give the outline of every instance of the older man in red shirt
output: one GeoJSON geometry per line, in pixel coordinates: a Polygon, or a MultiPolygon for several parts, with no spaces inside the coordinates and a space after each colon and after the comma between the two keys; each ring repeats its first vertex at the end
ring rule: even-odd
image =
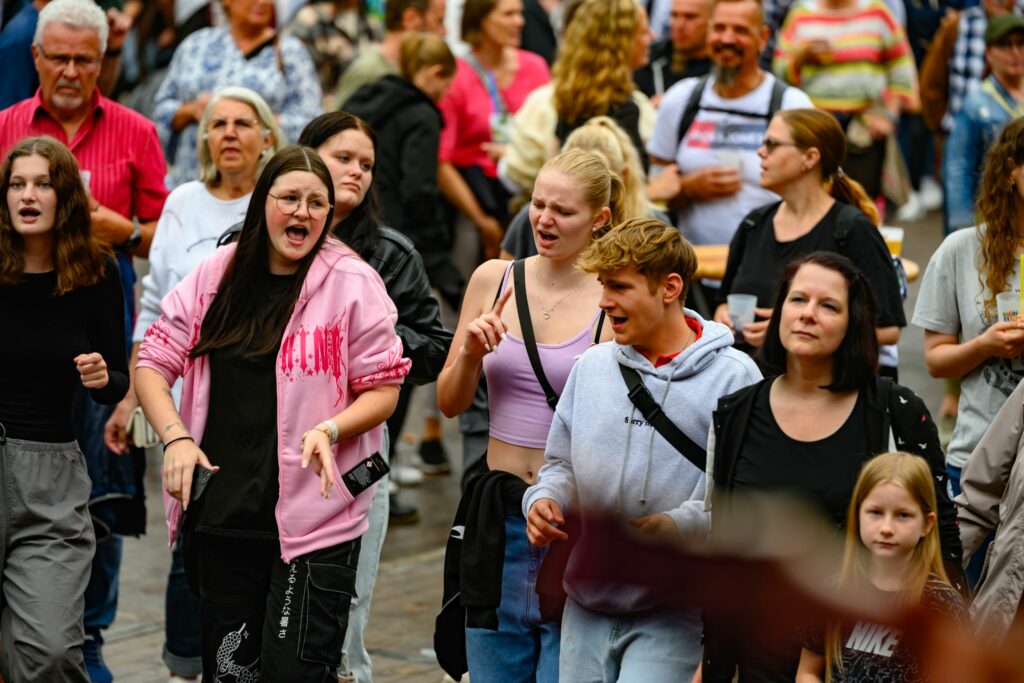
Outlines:
{"type": "MultiPolygon", "coordinates": [[[[95,86],[107,47],[108,27],[106,16],[92,0],[54,0],[41,10],[32,47],[34,63],[42,85],[35,95],[0,112],[0,154],[4,154],[18,141],[26,136],[49,135],[67,145],[77,160],[91,198],[91,228],[94,235],[115,248],[125,290],[126,331],[129,347],[134,311],[132,255],[145,256],[166,197],[166,162],[153,122],[103,96],[95,86]]],[[[119,533],[140,533],[144,528],[144,510],[130,503],[141,499],[142,452],[118,459],[103,444],[103,428],[112,408],[98,405],[84,391],[76,400],[76,431],[94,485],[90,507],[97,530],[97,547],[86,595],[85,615],[86,641],[83,650],[92,683],[105,683],[113,678],[102,659],[100,630],[110,625],[115,615],[122,545],[119,533]]]]}

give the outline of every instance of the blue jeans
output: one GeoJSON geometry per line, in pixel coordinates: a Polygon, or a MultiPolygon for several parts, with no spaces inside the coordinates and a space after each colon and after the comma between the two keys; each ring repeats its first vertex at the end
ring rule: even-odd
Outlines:
{"type": "Polygon", "coordinates": [[[558,624],[541,620],[538,596],[536,592],[536,580],[545,551],[530,545],[526,535],[526,522],[519,509],[506,509],[505,522],[506,541],[505,546],[501,602],[497,611],[499,626],[497,631],[466,627],[466,647],[470,678],[473,683],[558,683],[560,633],[558,624]]]}
{"type": "Polygon", "coordinates": [[[163,653],[163,660],[169,671],[184,677],[196,677],[202,673],[200,626],[200,602],[189,586],[182,557],[182,536],[179,535],[172,549],[171,563],[165,595],[165,643],[163,653]]]}
{"type": "MultiPolygon", "coordinates": [[[[102,629],[110,628],[117,612],[119,579],[123,547],[123,538],[116,534],[108,534],[105,539],[97,541],[91,567],[91,572],[85,593],[84,625],[86,632],[95,635],[102,629]]],[[[100,506],[90,510],[94,518],[107,525],[113,525],[113,509],[100,506]]]]}
{"type": "MultiPolygon", "coordinates": [[[[978,586],[989,546],[994,537],[994,533],[990,533],[973,554],[965,570],[969,585],[972,591],[978,586]]],[[[960,495],[961,491],[960,481],[962,469],[947,464],[947,472],[949,479],[949,494],[951,499],[960,495]]]]}
{"type": "Polygon", "coordinates": [[[702,623],[697,612],[664,612],[656,611],[624,615],[607,615],[587,610],[570,597],[566,603],[562,624],[560,672],[562,680],[583,683],[635,682],[640,683],[673,683],[690,681],[700,662],[702,623]]]}

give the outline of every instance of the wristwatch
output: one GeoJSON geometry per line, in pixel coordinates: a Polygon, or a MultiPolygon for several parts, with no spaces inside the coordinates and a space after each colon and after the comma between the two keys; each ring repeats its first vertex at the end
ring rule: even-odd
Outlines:
{"type": "Polygon", "coordinates": [[[132,252],[140,245],[142,237],[141,229],[139,221],[137,217],[133,216],[132,220],[133,230],[129,238],[119,246],[120,249],[128,252],[132,252]]]}

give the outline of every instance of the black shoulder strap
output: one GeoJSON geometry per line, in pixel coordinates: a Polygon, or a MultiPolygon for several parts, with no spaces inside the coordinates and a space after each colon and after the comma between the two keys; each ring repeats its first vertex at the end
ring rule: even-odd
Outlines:
{"type": "Polygon", "coordinates": [[[513,268],[513,281],[515,292],[517,311],[524,342],[529,359],[537,379],[545,394],[548,405],[553,409],[556,407],[559,398],[548,381],[543,369],[538,352],[529,309],[525,284],[525,258],[514,261],[513,268]]]}
{"type": "Polygon", "coordinates": [[[775,77],[773,85],[772,92],[767,117],[769,121],[773,118],[775,114],[781,107],[782,101],[788,86],[782,79],[775,77]]]}
{"type": "Polygon", "coordinates": [[[833,236],[841,254],[845,255],[850,233],[850,227],[856,215],[854,211],[860,213],[859,209],[845,205],[841,205],[836,220],[836,227],[833,236]]]}
{"type": "Polygon", "coordinates": [[[887,450],[891,448],[895,450],[898,444],[894,427],[894,412],[892,409],[892,398],[895,393],[893,389],[894,382],[890,377],[877,377],[877,398],[879,403],[883,408],[884,413],[883,424],[883,447],[887,450]],[[892,436],[892,443],[890,443],[890,433],[892,436]]]}
{"type": "Polygon", "coordinates": [[[705,471],[707,455],[705,450],[681,431],[665,413],[662,408],[654,399],[644,384],[638,371],[619,363],[619,368],[626,385],[629,399],[641,412],[646,420],[675,448],[692,464],[701,471],[705,471]]]}
{"type": "Polygon", "coordinates": [[[697,114],[700,109],[700,104],[704,90],[710,78],[710,75],[704,75],[698,79],[684,109],[679,123],[677,141],[677,147],[681,145],[686,134],[695,119],[697,114]]]}
{"type": "Polygon", "coordinates": [[[602,329],[606,318],[606,311],[602,309],[599,316],[593,343],[596,344],[600,343],[602,329]]]}

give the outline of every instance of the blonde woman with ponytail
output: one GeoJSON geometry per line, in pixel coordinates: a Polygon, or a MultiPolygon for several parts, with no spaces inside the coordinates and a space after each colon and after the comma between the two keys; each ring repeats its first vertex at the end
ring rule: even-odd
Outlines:
{"type": "MultiPolygon", "coordinates": [[[[438,380],[438,403],[443,413],[452,418],[471,406],[481,371],[487,378],[490,430],[486,462],[490,472],[468,481],[455,525],[465,525],[461,555],[471,554],[478,566],[496,566],[501,576],[501,602],[496,606],[497,630],[476,627],[484,624],[474,620],[481,610],[470,610],[468,622],[463,618],[469,674],[473,681],[558,681],[559,624],[541,621],[535,591],[536,569],[546,551],[528,545],[525,520],[520,509],[522,493],[545,463],[544,448],[554,415],[553,402],[529,359],[529,337],[520,314],[528,314],[542,373],[553,395],[560,395],[577,358],[594,343],[611,339],[612,332],[598,306],[603,290],[596,277],[576,269],[577,258],[600,234],[623,220],[624,185],[601,155],[575,149],[548,160],[539,173],[528,212],[539,254],[517,262],[490,259],[475,270],[468,284],[460,318],[445,366],[438,380]],[[504,524],[505,548],[483,548],[489,538],[499,537],[504,524]],[[487,510],[504,510],[503,519],[493,514],[486,529],[482,526],[487,510]]],[[[445,582],[445,601],[458,593],[479,595],[485,571],[463,576],[458,587],[445,582]]]]}
{"type": "MultiPolygon", "coordinates": [[[[754,294],[758,297],[757,320],[742,327],[742,342],[753,348],[761,347],[772,311],[770,307],[780,274],[789,262],[816,251],[832,251],[845,255],[865,274],[878,304],[877,337],[880,345],[895,345],[906,322],[897,274],[888,250],[878,230],[879,217],[874,205],[861,186],[843,172],[841,165],[846,153],[846,137],[834,117],[824,111],[809,108],[780,111],[771,121],[758,154],[761,160],[761,186],[781,196],[782,201],[756,209],[748,214],[733,237],[714,319],[732,327],[726,301],[730,293],[754,294]]],[[[884,356],[880,372],[895,377],[895,366],[886,367],[884,356]]]]}

